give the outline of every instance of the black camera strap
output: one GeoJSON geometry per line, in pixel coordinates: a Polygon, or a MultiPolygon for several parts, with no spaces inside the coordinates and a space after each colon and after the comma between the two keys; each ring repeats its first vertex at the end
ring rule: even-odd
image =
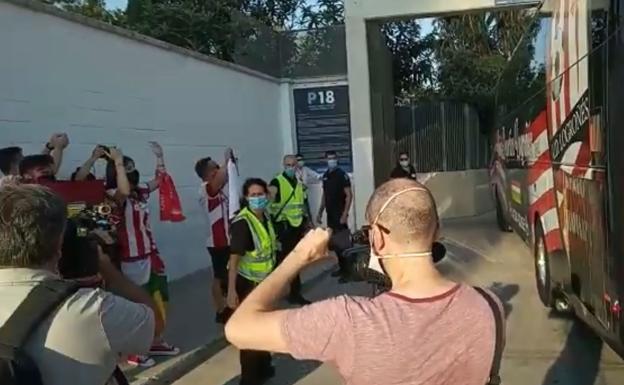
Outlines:
{"type": "Polygon", "coordinates": [[[483,289],[479,287],[473,287],[487,302],[492,311],[494,317],[496,333],[494,354],[489,377],[485,385],[501,385],[500,370],[504,346],[504,317],[498,304],[492,297],[492,296],[483,289]]]}
{"type": "Polygon", "coordinates": [[[79,289],[79,285],[71,281],[55,280],[40,282],[32,289],[26,298],[17,308],[5,323],[0,329],[0,345],[9,346],[15,348],[21,348],[25,343],[34,330],[68,298],[79,289]]]}

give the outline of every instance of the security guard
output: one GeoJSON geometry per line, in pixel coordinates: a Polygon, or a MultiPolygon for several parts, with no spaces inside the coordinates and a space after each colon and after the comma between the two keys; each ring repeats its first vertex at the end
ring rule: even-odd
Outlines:
{"type": "MultiPolygon", "coordinates": [[[[273,271],[276,263],[276,256],[278,245],[275,231],[271,220],[267,212],[269,207],[268,188],[266,182],[261,179],[251,178],[246,181],[243,186],[243,192],[244,200],[242,208],[232,223],[230,245],[231,252],[228,276],[228,286],[227,305],[234,310],[246,296],[273,271]]],[[[271,356],[270,352],[242,350],[240,354],[241,374],[240,385],[259,385],[275,375],[275,370],[271,363],[271,356]]]]}
{"type": "MultiPolygon", "coordinates": [[[[271,182],[269,189],[273,201],[270,211],[276,226],[277,236],[282,248],[278,254],[277,263],[279,264],[296,246],[303,236],[308,223],[306,212],[304,186],[298,179],[296,175],[297,159],[294,155],[286,155],[283,160],[284,171],[276,176],[271,182]]],[[[301,295],[301,281],[299,275],[292,281],[288,301],[294,304],[305,305],[310,303],[301,295]]]]}

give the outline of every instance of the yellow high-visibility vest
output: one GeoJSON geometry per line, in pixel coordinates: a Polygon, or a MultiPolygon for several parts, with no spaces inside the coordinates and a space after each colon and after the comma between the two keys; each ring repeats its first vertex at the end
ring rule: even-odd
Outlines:
{"type": "Polygon", "coordinates": [[[293,187],[288,179],[282,174],[276,176],[279,186],[279,193],[280,201],[271,203],[270,211],[272,215],[277,215],[279,212],[279,217],[275,218],[276,222],[288,221],[291,226],[296,227],[300,227],[303,221],[305,210],[305,194],[303,184],[298,180],[293,192],[293,187]]]}
{"type": "Polygon", "coordinates": [[[261,282],[271,273],[275,266],[276,261],[277,243],[276,234],[271,222],[267,217],[267,226],[265,227],[255,214],[247,208],[243,208],[236,217],[234,221],[245,220],[251,232],[255,249],[242,256],[238,267],[240,275],[254,282],[261,282]]]}

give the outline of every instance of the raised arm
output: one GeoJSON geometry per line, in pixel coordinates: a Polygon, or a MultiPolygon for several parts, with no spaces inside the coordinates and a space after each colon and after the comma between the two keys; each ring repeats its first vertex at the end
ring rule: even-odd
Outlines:
{"type": "Polygon", "coordinates": [[[156,174],[154,178],[147,183],[149,191],[152,192],[158,189],[160,185],[160,179],[158,175],[158,171],[165,171],[164,154],[162,147],[156,142],[150,142],[150,145],[154,154],[156,157],[156,174]]]}
{"type": "Polygon", "coordinates": [[[92,168],[96,161],[106,154],[105,150],[101,146],[97,145],[93,151],[91,155],[83,164],[76,173],[75,178],[76,181],[81,181],[86,180],[92,168]]]}
{"type": "Polygon", "coordinates": [[[130,195],[130,185],[126,174],[126,170],[124,165],[122,152],[116,148],[111,148],[110,151],[109,156],[111,160],[114,164],[116,176],[116,180],[117,186],[112,197],[116,202],[121,203],[125,202],[126,198],[130,195]]]}
{"type": "Polygon", "coordinates": [[[64,150],[69,144],[69,140],[67,134],[63,133],[54,133],[46,144],[42,152],[44,154],[50,155],[54,161],[54,174],[57,174],[61,166],[63,158],[63,154],[64,150]]]}
{"type": "Polygon", "coordinates": [[[231,148],[227,148],[224,154],[224,158],[223,162],[220,166],[214,177],[210,180],[209,185],[209,191],[211,195],[215,195],[227,184],[228,178],[228,161],[233,158],[233,151],[231,148]]]}

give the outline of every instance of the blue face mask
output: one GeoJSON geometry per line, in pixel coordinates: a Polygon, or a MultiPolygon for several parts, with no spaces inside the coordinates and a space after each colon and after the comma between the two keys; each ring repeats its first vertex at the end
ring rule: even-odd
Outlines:
{"type": "Polygon", "coordinates": [[[291,177],[291,178],[295,176],[295,168],[293,167],[285,167],[284,172],[286,176],[291,177]]]}
{"type": "Polygon", "coordinates": [[[338,160],[336,159],[330,159],[326,161],[328,162],[327,163],[329,168],[332,169],[336,168],[338,164],[338,160]]]}
{"type": "Polygon", "coordinates": [[[257,197],[250,197],[248,198],[249,208],[253,210],[262,210],[266,208],[269,202],[266,196],[259,196],[257,197]]]}

